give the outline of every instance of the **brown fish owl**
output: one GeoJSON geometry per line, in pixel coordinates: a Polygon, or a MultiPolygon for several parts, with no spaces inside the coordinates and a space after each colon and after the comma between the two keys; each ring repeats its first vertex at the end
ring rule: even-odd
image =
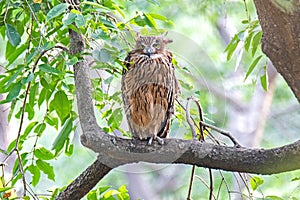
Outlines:
{"type": "Polygon", "coordinates": [[[165,141],[161,138],[165,138],[169,135],[171,115],[174,113],[174,99],[179,91],[178,82],[175,76],[174,69],[172,62],[172,53],[168,50],[166,45],[173,41],[165,39],[163,36],[143,36],[137,35],[135,39],[136,44],[134,49],[128,54],[125,60],[125,65],[127,69],[123,69],[122,84],[121,89],[123,102],[126,115],[130,130],[133,138],[137,138],[141,140],[149,140],[148,142],[149,146],[155,138],[162,145],[165,141]]]}

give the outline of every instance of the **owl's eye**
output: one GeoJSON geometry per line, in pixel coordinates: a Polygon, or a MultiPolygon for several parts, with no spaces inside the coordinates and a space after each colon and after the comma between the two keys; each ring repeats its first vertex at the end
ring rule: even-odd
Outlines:
{"type": "Polygon", "coordinates": [[[147,46],[143,43],[140,43],[139,45],[141,49],[143,49],[147,46]]]}
{"type": "Polygon", "coordinates": [[[155,48],[159,48],[160,46],[160,44],[158,43],[154,43],[152,46],[155,48]]]}

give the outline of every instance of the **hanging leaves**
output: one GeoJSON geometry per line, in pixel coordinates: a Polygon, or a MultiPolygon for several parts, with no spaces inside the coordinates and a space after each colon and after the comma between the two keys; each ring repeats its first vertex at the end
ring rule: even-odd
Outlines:
{"type": "Polygon", "coordinates": [[[60,4],[55,6],[50,10],[49,11],[47,14],[47,20],[49,20],[49,21],[54,18],[60,15],[65,12],[68,7],[68,4],[66,3],[62,3],[60,4]]]}
{"type": "Polygon", "coordinates": [[[14,47],[18,46],[21,42],[21,38],[15,27],[12,25],[7,23],[5,24],[6,30],[6,34],[11,45],[15,46],[14,47]]]}

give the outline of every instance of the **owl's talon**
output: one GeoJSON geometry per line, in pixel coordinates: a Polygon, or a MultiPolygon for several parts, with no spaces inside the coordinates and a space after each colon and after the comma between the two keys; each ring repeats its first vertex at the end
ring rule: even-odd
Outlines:
{"type": "MultiPolygon", "coordinates": [[[[157,137],[154,139],[158,141],[157,142],[161,145],[163,145],[165,142],[163,138],[157,137]]],[[[150,137],[147,144],[149,145],[153,145],[152,144],[154,137],[150,137]]]]}
{"type": "Polygon", "coordinates": [[[148,141],[148,145],[151,145],[153,140],[153,137],[150,137],[148,141]]]}
{"type": "Polygon", "coordinates": [[[156,138],[156,139],[160,145],[163,145],[165,142],[163,138],[157,137],[156,138]]]}

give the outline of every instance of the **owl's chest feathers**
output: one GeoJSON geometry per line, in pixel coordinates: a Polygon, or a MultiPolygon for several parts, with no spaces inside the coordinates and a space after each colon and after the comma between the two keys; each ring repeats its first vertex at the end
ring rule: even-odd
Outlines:
{"type": "Polygon", "coordinates": [[[141,55],[135,58],[133,62],[133,66],[131,70],[128,71],[128,73],[131,73],[131,77],[135,77],[133,81],[137,84],[146,84],[150,82],[156,84],[162,84],[166,86],[169,82],[169,78],[173,76],[173,66],[165,56],[161,54],[154,54],[149,57],[145,55],[141,55]]]}

